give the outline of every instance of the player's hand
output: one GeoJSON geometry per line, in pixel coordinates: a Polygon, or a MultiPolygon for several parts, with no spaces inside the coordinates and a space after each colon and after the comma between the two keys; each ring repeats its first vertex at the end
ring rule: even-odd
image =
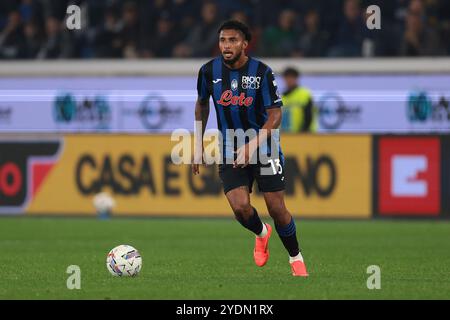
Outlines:
{"type": "Polygon", "coordinates": [[[194,149],[194,155],[193,155],[191,163],[192,173],[195,175],[199,174],[199,170],[200,164],[204,163],[203,160],[203,151],[204,153],[203,146],[200,148],[194,149]]]}
{"type": "Polygon", "coordinates": [[[199,164],[192,163],[194,164],[191,165],[192,169],[192,173],[195,175],[199,174],[199,164]]]}
{"type": "Polygon", "coordinates": [[[250,142],[240,147],[236,152],[237,156],[236,159],[233,164],[233,168],[241,167],[243,168],[247,166],[254,153],[256,150],[256,146],[254,142],[255,141],[250,141],[250,142]]]}

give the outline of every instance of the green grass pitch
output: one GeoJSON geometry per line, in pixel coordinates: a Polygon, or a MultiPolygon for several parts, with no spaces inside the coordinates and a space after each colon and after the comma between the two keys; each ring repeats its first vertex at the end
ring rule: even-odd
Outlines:
{"type": "Polygon", "coordinates": [[[232,219],[174,219],[165,218],[96,220],[87,218],[50,218],[6,217],[0,219],[0,240],[1,256],[0,299],[351,299],[450,299],[450,223],[445,221],[345,221],[315,220],[297,221],[297,229],[310,274],[309,278],[295,278],[291,276],[286,253],[275,231],[270,242],[271,257],[264,268],[255,267],[252,258],[254,236],[232,219]],[[106,269],[105,260],[109,250],[119,244],[132,244],[142,253],[143,268],[139,276],[134,278],[113,278],[106,269]],[[69,265],[78,265],[81,269],[81,290],[68,290],[66,286],[67,275],[66,270],[69,265]],[[381,290],[369,290],[366,286],[369,265],[378,265],[381,269],[381,290]]]}

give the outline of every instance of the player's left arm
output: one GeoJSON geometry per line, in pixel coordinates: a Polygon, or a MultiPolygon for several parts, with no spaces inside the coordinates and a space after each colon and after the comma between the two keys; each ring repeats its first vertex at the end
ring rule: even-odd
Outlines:
{"type": "Polygon", "coordinates": [[[273,131],[278,129],[281,123],[282,115],[281,107],[282,105],[282,100],[277,90],[277,85],[272,70],[268,69],[263,80],[262,89],[261,87],[263,102],[268,116],[266,121],[256,137],[249,141],[248,143],[237,150],[237,157],[234,166],[236,167],[238,163],[244,168],[247,164],[260,145],[266,142],[268,138],[272,135],[273,131]]]}
{"type": "Polygon", "coordinates": [[[195,120],[196,122],[194,130],[195,134],[195,138],[194,157],[192,165],[192,171],[194,175],[199,174],[199,164],[203,162],[203,139],[207,124],[210,110],[209,99],[210,95],[206,83],[206,76],[204,72],[204,67],[202,66],[199,71],[197,83],[198,97],[195,106],[195,120]],[[200,126],[197,125],[200,123],[200,126]]]}
{"type": "Polygon", "coordinates": [[[278,129],[281,123],[282,116],[282,112],[280,107],[274,107],[267,109],[268,117],[268,118],[264,125],[255,139],[251,140],[249,143],[251,142],[255,144],[257,148],[260,145],[265,141],[271,136],[272,130],[274,130],[278,129]]]}

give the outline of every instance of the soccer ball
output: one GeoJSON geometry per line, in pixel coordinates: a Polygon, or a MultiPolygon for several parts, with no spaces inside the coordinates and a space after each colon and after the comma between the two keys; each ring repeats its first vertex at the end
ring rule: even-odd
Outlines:
{"type": "Polygon", "coordinates": [[[93,200],[93,203],[96,210],[99,215],[106,215],[110,213],[115,206],[116,204],[114,199],[108,193],[104,192],[103,192],[96,195],[93,200]]]}
{"type": "Polygon", "coordinates": [[[112,275],[117,276],[129,276],[133,277],[137,275],[140,271],[142,267],[142,258],[139,252],[133,247],[129,245],[119,245],[110,251],[107,256],[106,262],[106,266],[108,270],[112,275]]]}

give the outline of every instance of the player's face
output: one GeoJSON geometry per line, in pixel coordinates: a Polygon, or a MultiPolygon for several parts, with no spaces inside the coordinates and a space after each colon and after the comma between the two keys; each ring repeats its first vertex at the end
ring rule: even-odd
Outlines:
{"type": "Polygon", "coordinates": [[[231,30],[222,30],[219,35],[219,47],[224,59],[228,64],[232,64],[238,60],[248,45],[248,42],[244,38],[243,34],[237,30],[229,29],[231,30]]]}

